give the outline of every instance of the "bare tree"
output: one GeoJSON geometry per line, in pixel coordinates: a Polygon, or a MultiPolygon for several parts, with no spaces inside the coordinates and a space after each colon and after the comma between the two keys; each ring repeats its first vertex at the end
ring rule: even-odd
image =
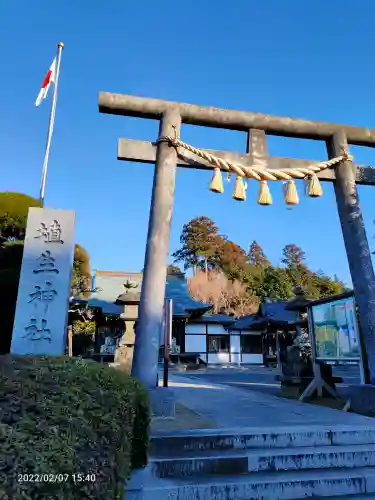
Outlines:
{"type": "Polygon", "coordinates": [[[258,298],[253,296],[249,295],[244,284],[237,280],[229,280],[224,273],[216,271],[209,271],[208,274],[199,271],[195,276],[188,281],[189,291],[192,297],[203,302],[212,304],[214,313],[222,312],[228,314],[232,314],[237,317],[253,313],[257,311],[259,303],[258,298]]]}

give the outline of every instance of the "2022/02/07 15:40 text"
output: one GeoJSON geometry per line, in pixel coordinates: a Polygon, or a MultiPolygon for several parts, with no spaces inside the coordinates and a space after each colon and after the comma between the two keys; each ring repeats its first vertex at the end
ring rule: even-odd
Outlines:
{"type": "Polygon", "coordinates": [[[96,482],[96,476],[94,473],[90,473],[56,474],[51,474],[45,473],[43,474],[18,474],[17,479],[19,483],[26,482],[44,482],[57,483],[66,482],[70,480],[75,483],[92,482],[96,482]]]}

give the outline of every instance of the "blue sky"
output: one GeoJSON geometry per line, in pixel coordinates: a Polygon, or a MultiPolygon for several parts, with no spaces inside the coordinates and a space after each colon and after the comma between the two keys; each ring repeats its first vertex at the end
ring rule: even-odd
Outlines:
{"type": "MultiPolygon", "coordinates": [[[[64,41],[56,120],[47,183],[46,206],[77,211],[76,240],[89,251],[93,269],[140,271],[143,264],[153,172],[153,166],[120,162],[116,158],[117,139],[121,137],[155,141],[158,130],[158,122],[98,114],[98,91],[106,91],[281,115],[375,127],[374,80],[375,37],[373,24],[375,5],[372,1],[344,2],[336,0],[311,2],[268,0],[261,1],[235,0],[231,2],[121,1],[62,2],[19,0],[1,0],[0,5],[0,190],[19,191],[38,197],[51,98],[37,109],[34,103],[44,76],[55,54],[57,41],[64,41]]],[[[209,173],[179,168],[171,240],[171,253],[177,246],[182,225],[194,217],[203,214],[211,217],[228,237],[245,248],[256,238],[274,263],[279,263],[283,246],[289,243],[300,245],[306,252],[310,266],[341,277],[349,283],[350,278],[332,186],[324,182],[325,196],[321,199],[301,198],[301,205],[288,211],[282,201],[280,184],[271,183],[275,203],[269,208],[256,205],[257,183],[250,183],[246,203],[231,200],[232,186],[226,185],[225,195],[216,195],[208,191],[209,173]]],[[[243,133],[197,127],[182,126],[182,139],[201,147],[244,151],[246,139],[243,133]]],[[[324,160],[327,156],[324,143],[302,140],[270,137],[269,152],[276,155],[324,160]]],[[[370,243],[374,250],[375,187],[358,187],[370,243]]],[[[375,151],[354,146],[351,150],[359,164],[375,164],[375,151]]]]}

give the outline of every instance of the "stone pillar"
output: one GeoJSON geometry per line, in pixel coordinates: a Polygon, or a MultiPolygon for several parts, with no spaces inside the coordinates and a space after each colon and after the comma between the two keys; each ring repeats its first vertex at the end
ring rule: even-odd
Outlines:
{"type": "MultiPolygon", "coordinates": [[[[167,269],[167,262],[169,250],[171,221],[173,208],[177,157],[175,148],[170,146],[166,142],[158,143],[151,203],[143,279],[137,328],[132,369],[132,374],[149,389],[155,388],[157,384],[158,360],[161,327],[163,319],[163,311],[167,269]]],[[[174,136],[176,130],[179,134],[181,118],[177,109],[172,108],[163,114],[160,126],[160,136],[174,136]]]]}
{"type": "MultiPolygon", "coordinates": [[[[351,162],[342,162],[336,169],[336,178],[334,186],[341,226],[350,270],[354,289],[354,293],[360,316],[362,342],[366,350],[371,383],[375,385],[375,277],[367,238],[355,180],[355,168],[351,162]]],[[[339,131],[326,143],[330,159],[342,155],[342,147],[347,147],[347,140],[344,131],[339,131]]]]}

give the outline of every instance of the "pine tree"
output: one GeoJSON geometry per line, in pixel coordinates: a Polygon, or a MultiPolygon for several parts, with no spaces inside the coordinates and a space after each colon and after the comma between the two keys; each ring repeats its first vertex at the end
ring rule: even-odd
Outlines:
{"type": "Polygon", "coordinates": [[[176,262],[183,262],[185,270],[190,268],[203,267],[207,273],[209,267],[213,267],[218,249],[218,228],[210,218],[203,216],[194,218],[188,223],[183,226],[182,232],[180,238],[181,247],[176,251],[172,255],[176,262]]]}

